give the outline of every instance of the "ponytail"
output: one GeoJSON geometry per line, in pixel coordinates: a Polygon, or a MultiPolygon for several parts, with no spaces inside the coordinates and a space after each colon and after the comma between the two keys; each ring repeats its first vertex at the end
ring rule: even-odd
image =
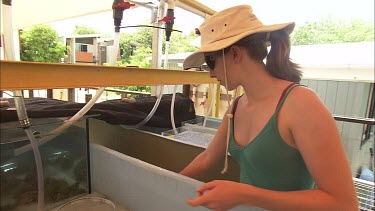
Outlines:
{"type": "Polygon", "coordinates": [[[294,82],[300,82],[302,75],[298,65],[290,61],[290,50],[291,48],[289,35],[283,30],[280,30],[269,33],[269,37],[267,39],[267,33],[257,33],[243,38],[233,45],[237,45],[244,46],[251,58],[255,60],[263,63],[263,61],[266,57],[266,69],[273,77],[294,82]],[[268,40],[271,44],[271,50],[267,55],[267,44],[268,40]]]}
{"type": "Polygon", "coordinates": [[[267,56],[266,67],[267,71],[273,76],[277,78],[284,79],[293,82],[300,82],[302,75],[301,71],[299,69],[299,65],[296,64],[290,61],[290,52],[291,48],[289,35],[283,30],[279,30],[270,33],[269,40],[271,44],[271,50],[267,56]]]}

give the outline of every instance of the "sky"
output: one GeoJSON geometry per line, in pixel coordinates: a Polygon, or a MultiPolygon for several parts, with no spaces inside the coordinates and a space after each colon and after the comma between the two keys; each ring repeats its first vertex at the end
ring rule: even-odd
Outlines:
{"type": "MultiPolygon", "coordinates": [[[[248,4],[252,6],[254,14],[265,24],[269,24],[295,21],[297,25],[302,25],[307,22],[316,20],[320,17],[329,15],[338,17],[344,19],[348,19],[359,18],[374,21],[374,0],[200,0],[200,2],[213,9],[219,11],[228,7],[243,4],[248,4]]],[[[102,34],[112,34],[114,30],[113,24],[112,11],[102,13],[84,16],[77,18],[73,18],[52,23],[51,26],[58,32],[60,36],[71,34],[76,25],[82,25],[96,29],[102,34]]],[[[174,28],[188,33],[198,27],[202,23],[203,18],[176,7],[175,12],[175,21],[174,28]]],[[[146,20],[150,20],[151,14],[151,10],[141,7],[135,9],[125,10],[122,26],[151,24],[146,20]]],[[[121,32],[130,33],[134,32],[135,28],[123,29],[121,32]]]]}

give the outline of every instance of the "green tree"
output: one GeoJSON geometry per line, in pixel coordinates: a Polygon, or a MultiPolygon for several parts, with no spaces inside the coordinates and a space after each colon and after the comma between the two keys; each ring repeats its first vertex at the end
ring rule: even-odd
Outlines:
{"type": "Polygon", "coordinates": [[[152,32],[153,34],[152,28],[139,28],[135,33],[131,34],[126,33],[122,33],[120,37],[120,48],[123,53],[121,56],[122,60],[120,64],[122,66],[130,65],[137,66],[145,68],[152,66],[146,58],[152,55],[152,49],[151,51],[152,43],[152,32]]]}
{"type": "Polygon", "coordinates": [[[84,26],[82,25],[77,25],[76,24],[75,29],[72,33],[73,34],[78,35],[93,34],[99,34],[100,32],[93,28],[84,26]]]}
{"type": "MultiPolygon", "coordinates": [[[[148,27],[143,28],[139,28],[136,32],[132,34],[122,33],[120,37],[120,50],[121,48],[123,53],[121,56],[122,60],[117,65],[123,66],[130,65],[138,66],[144,68],[150,68],[151,66],[150,61],[147,59],[152,56],[152,47],[153,29],[148,27]]],[[[171,38],[169,46],[169,54],[184,52],[189,52],[193,51],[197,49],[197,47],[192,46],[188,43],[197,37],[193,31],[187,35],[177,32],[172,32],[171,38]]],[[[150,92],[151,90],[150,86],[139,87],[135,86],[129,87],[117,87],[115,88],[137,91],[145,91],[150,92]]],[[[165,51],[165,33],[163,33],[162,52],[164,55],[165,51]]]]}
{"type": "MultiPolygon", "coordinates": [[[[170,40],[169,49],[168,53],[171,54],[187,52],[192,52],[198,49],[198,47],[190,45],[190,42],[198,37],[198,35],[196,35],[194,31],[191,31],[188,35],[178,32],[172,32],[172,34],[170,40]]],[[[163,41],[163,46],[162,51],[164,55],[165,52],[165,34],[164,32],[163,41]]]]}
{"type": "MultiPolygon", "coordinates": [[[[122,60],[120,65],[134,65],[142,67],[150,67],[148,60],[145,62],[146,58],[152,56],[152,47],[153,29],[148,27],[138,29],[134,34],[130,34],[122,33],[120,39],[120,47],[123,53],[121,56],[122,60]]],[[[172,54],[184,52],[192,52],[198,48],[189,44],[193,39],[197,38],[194,32],[190,32],[187,36],[179,32],[172,32],[171,40],[170,40],[168,53],[172,54]]],[[[162,53],[165,54],[165,33],[163,33],[162,44],[162,53]]]]}
{"type": "Polygon", "coordinates": [[[316,44],[335,43],[355,42],[370,41],[374,41],[374,23],[370,21],[361,20],[361,19],[348,20],[344,20],[330,16],[326,16],[315,22],[308,22],[302,26],[297,26],[291,36],[292,45],[301,45],[316,44]]]}
{"type": "Polygon", "coordinates": [[[152,49],[149,47],[141,46],[137,48],[134,55],[130,57],[130,65],[133,65],[138,66],[144,68],[150,68],[151,66],[150,62],[147,58],[151,56],[152,56],[152,49]]]}
{"type": "Polygon", "coordinates": [[[134,53],[134,47],[138,45],[134,40],[134,36],[133,36],[130,34],[124,33],[120,35],[120,41],[119,48],[122,49],[122,53],[121,58],[122,59],[121,64],[126,65],[130,65],[131,61],[131,57],[134,53]]]}
{"type": "Polygon", "coordinates": [[[49,25],[41,25],[34,27],[30,30],[21,32],[20,38],[21,46],[21,53],[20,57],[22,61],[45,62],[53,62],[55,63],[60,62],[60,58],[66,57],[65,51],[66,52],[68,48],[58,41],[58,35],[56,31],[52,29],[49,25]]]}

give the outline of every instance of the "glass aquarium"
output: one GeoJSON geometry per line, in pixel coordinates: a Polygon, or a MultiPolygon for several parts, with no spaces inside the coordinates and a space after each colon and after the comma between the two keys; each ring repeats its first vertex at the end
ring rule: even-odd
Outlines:
{"type": "MultiPolygon", "coordinates": [[[[208,117],[206,121],[206,123],[204,127],[218,129],[222,121],[222,119],[212,117],[208,117]]],[[[181,122],[182,127],[183,126],[187,124],[191,124],[201,126],[203,126],[205,117],[203,116],[199,116],[197,115],[195,119],[190,120],[181,122]]]]}
{"type": "MultiPolygon", "coordinates": [[[[51,135],[51,131],[63,124],[65,119],[59,118],[31,119],[32,125],[30,128],[38,142],[43,140],[43,144],[39,144],[39,148],[42,160],[44,177],[44,208],[47,210],[84,195],[90,192],[88,138],[86,128],[86,120],[82,120],[78,121],[60,134],[51,135]]],[[[36,165],[33,152],[30,146],[30,142],[24,130],[20,126],[18,122],[0,123],[1,136],[0,153],[1,157],[0,164],[1,193],[0,210],[4,211],[11,210],[36,210],[38,198],[38,189],[36,165]]]]}
{"type": "Polygon", "coordinates": [[[177,134],[175,134],[173,130],[170,130],[162,132],[162,136],[166,136],[170,138],[176,139],[183,142],[190,144],[194,144],[206,148],[214,137],[216,133],[217,129],[212,128],[208,127],[204,127],[197,124],[190,124],[186,123],[183,127],[177,128],[177,134]]]}

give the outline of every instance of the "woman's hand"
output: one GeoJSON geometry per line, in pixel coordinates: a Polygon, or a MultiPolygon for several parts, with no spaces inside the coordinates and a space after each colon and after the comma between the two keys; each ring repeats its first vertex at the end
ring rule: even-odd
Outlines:
{"type": "Polygon", "coordinates": [[[227,210],[232,208],[242,203],[243,203],[241,192],[243,192],[244,184],[233,182],[231,181],[217,180],[212,182],[206,183],[200,187],[197,191],[198,195],[195,199],[187,199],[187,203],[193,206],[203,206],[215,210],[227,210]]]}

